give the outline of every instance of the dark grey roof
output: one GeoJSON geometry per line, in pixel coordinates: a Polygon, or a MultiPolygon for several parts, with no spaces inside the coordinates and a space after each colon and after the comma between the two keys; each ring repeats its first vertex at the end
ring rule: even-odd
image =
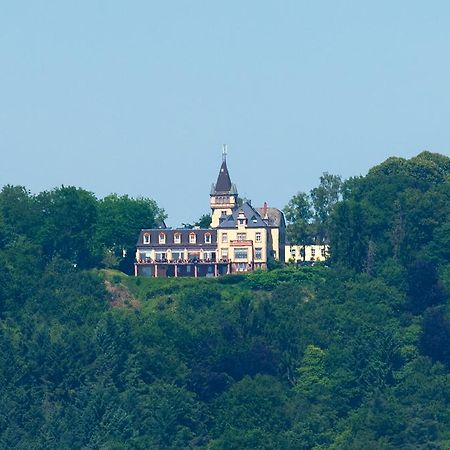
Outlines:
{"type": "Polygon", "coordinates": [[[217,192],[229,192],[231,188],[232,185],[227,166],[226,161],[227,160],[224,160],[221,165],[215,188],[217,192]]]}
{"type": "Polygon", "coordinates": [[[218,228],[237,228],[238,222],[239,213],[243,212],[245,217],[247,220],[246,228],[259,228],[268,227],[267,223],[263,220],[257,210],[251,206],[247,201],[240,207],[235,209],[232,214],[219,224],[218,228]]]}
{"type": "Polygon", "coordinates": [[[173,247],[203,248],[207,249],[212,248],[216,248],[217,242],[217,229],[187,229],[183,228],[181,229],[142,229],[139,236],[137,244],[138,247],[159,248],[175,248],[173,247]],[[166,236],[166,244],[159,244],[159,234],[163,232],[166,236]],[[196,236],[196,244],[189,243],[189,235],[194,232],[196,236]],[[205,234],[207,233],[211,234],[211,244],[205,244],[205,234]],[[181,243],[174,243],[174,234],[180,234],[181,238],[181,243]],[[144,235],[146,234],[150,235],[150,244],[144,244],[144,235]]]}
{"type": "Polygon", "coordinates": [[[230,177],[227,166],[226,161],[224,159],[221,165],[216,183],[212,187],[211,191],[211,195],[224,194],[233,195],[237,195],[237,190],[236,185],[232,183],[230,177]]]}
{"type": "Polygon", "coordinates": [[[279,209],[275,208],[268,207],[266,208],[262,207],[264,208],[256,208],[256,209],[262,218],[264,219],[265,213],[265,209],[267,212],[267,214],[269,226],[274,227],[285,227],[285,223],[284,214],[279,209]]]}

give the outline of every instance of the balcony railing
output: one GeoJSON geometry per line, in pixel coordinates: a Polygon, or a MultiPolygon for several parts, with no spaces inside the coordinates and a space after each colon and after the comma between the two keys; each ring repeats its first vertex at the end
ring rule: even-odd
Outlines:
{"type": "Polygon", "coordinates": [[[145,258],[143,259],[137,259],[135,262],[138,264],[226,264],[231,262],[228,258],[224,258],[218,260],[206,259],[181,259],[173,260],[165,259],[155,260],[151,258],[145,258]]]}

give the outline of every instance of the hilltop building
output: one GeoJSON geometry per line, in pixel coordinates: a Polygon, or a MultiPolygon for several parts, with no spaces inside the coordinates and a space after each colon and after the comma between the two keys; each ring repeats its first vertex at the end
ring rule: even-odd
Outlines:
{"type": "Polygon", "coordinates": [[[160,228],[141,230],[137,244],[135,268],[135,275],[158,277],[209,276],[213,277],[232,273],[245,272],[266,268],[271,259],[289,263],[299,263],[322,261],[328,257],[329,245],[291,245],[286,242],[286,226],[283,213],[277,208],[268,207],[266,202],[261,208],[254,208],[249,201],[241,202],[236,185],[232,184],[227,165],[225,148],[217,180],[212,186],[210,193],[211,223],[208,229],[167,228],[163,222],[160,228]]]}
{"type": "Polygon", "coordinates": [[[329,245],[324,243],[324,244],[303,245],[291,244],[286,244],[285,251],[285,263],[293,263],[300,264],[306,262],[325,261],[329,256],[329,245]]]}
{"type": "Polygon", "coordinates": [[[249,201],[240,202],[236,185],[232,184],[227,165],[225,148],[216,183],[212,185],[210,193],[211,221],[210,229],[170,229],[165,227],[141,230],[137,244],[135,271],[135,275],[159,277],[204,276],[216,276],[240,272],[247,272],[266,267],[271,258],[285,262],[285,221],[283,213],[278,209],[268,207],[266,202],[262,208],[254,208],[249,201]]]}

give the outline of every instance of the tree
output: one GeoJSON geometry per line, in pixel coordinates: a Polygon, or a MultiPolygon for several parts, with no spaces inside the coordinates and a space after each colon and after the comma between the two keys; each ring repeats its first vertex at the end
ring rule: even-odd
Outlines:
{"type": "Polygon", "coordinates": [[[203,228],[210,228],[211,224],[211,215],[209,214],[203,214],[196,222],[192,223],[182,223],[182,227],[186,229],[193,229],[194,227],[203,228]]]}
{"type": "Polygon", "coordinates": [[[0,214],[3,218],[4,226],[15,234],[22,234],[34,240],[36,231],[42,218],[35,198],[24,186],[19,186],[5,185],[0,192],[0,214]]]}
{"type": "MultiPolygon", "coordinates": [[[[287,223],[286,233],[289,243],[294,244],[300,244],[305,245],[312,240],[312,230],[311,221],[313,214],[311,202],[309,197],[306,193],[300,192],[291,198],[288,204],[283,210],[287,223]]],[[[305,253],[303,248],[303,250],[303,256],[305,253]]]]}
{"type": "Polygon", "coordinates": [[[163,209],[159,208],[155,201],[149,198],[132,198],[127,195],[120,196],[116,194],[111,194],[100,200],[98,204],[98,218],[95,231],[95,240],[96,250],[98,254],[103,255],[104,261],[108,260],[114,262],[114,256],[117,258],[122,258],[120,266],[125,272],[130,272],[134,261],[135,247],[140,230],[144,228],[154,228],[159,227],[167,216],[163,209]]]}
{"type": "Polygon", "coordinates": [[[57,255],[82,267],[89,267],[94,263],[93,240],[97,218],[97,200],[92,192],[71,186],[62,186],[51,191],[46,191],[39,194],[36,199],[39,208],[43,216],[39,232],[38,240],[42,246],[44,256],[49,260],[57,255]]]}
{"type": "Polygon", "coordinates": [[[326,352],[319,347],[312,345],[308,345],[306,349],[303,357],[301,366],[297,370],[298,380],[294,388],[295,391],[307,397],[311,397],[313,398],[324,394],[328,391],[329,379],[326,372],[325,365],[326,352]]]}
{"type": "Polygon", "coordinates": [[[194,225],[200,228],[209,228],[211,224],[211,215],[209,214],[203,214],[197,221],[194,225]]]}
{"type": "Polygon", "coordinates": [[[329,242],[330,232],[330,219],[331,213],[334,207],[341,198],[341,192],[343,183],[341,176],[329,174],[328,172],[324,172],[320,178],[320,182],[319,186],[311,190],[310,194],[311,200],[314,210],[314,217],[315,233],[320,242],[329,242]]]}
{"type": "Polygon", "coordinates": [[[429,308],[424,315],[422,322],[422,331],[420,337],[420,345],[423,352],[427,355],[431,357],[434,361],[438,361],[443,363],[450,367],[450,321],[447,313],[443,307],[439,307],[429,308]]]}
{"type": "Polygon", "coordinates": [[[414,313],[419,314],[426,310],[429,307],[438,305],[444,302],[445,298],[445,292],[439,278],[436,264],[430,261],[422,260],[413,262],[413,263],[408,270],[408,286],[407,290],[408,298],[408,309],[414,313]]]}

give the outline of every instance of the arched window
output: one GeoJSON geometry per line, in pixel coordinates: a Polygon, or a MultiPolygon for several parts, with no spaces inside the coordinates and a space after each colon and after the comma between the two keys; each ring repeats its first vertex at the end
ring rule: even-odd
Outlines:
{"type": "Polygon", "coordinates": [[[194,244],[196,243],[196,234],[192,232],[192,233],[189,234],[189,243],[194,244]]]}
{"type": "Polygon", "coordinates": [[[206,244],[211,244],[211,233],[207,232],[204,236],[204,240],[206,244]]]}
{"type": "Polygon", "coordinates": [[[150,235],[149,233],[145,233],[143,236],[143,243],[146,244],[150,244],[150,235]]]}
{"type": "Polygon", "coordinates": [[[166,237],[165,233],[162,233],[162,231],[159,235],[159,244],[165,244],[166,242],[166,237]]]}

